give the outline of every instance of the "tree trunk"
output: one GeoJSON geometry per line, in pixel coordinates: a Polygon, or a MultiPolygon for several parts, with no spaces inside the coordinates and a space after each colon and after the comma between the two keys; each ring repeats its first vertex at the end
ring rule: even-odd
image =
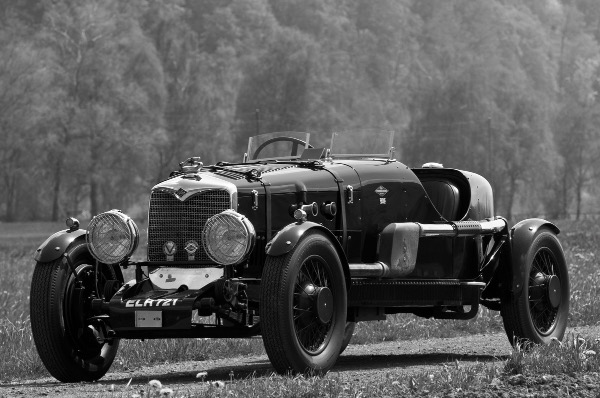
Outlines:
{"type": "Polygon", "coordinates": [[[9,176],[6,180],[6,206],[5,221],[10,222],[16,220],[16,199],[15,201],[16,195],[16,185],[14,179],[9,176]]]}
{"type": "Polygon", "coordinates": [[[568,218],[568,168],[565,166],[563,170],[562,189],[561,191],[562,195],[560,206],[561,206],[560,211],[562,218],[568,218]]]}
{"type": "Polygon", "coordinates": [[[59,213],[59,206],[60,194],[62,171],[62,157],[58,156],[55,162],[54,177],[53,197],[52,206],[52,210],[51,221],[58,221],[59,213]]]}
{"type": "Polygon", "coordinates": [[[92,175],[90,179],[90,212],[92,217],[93,217],[99,213],[98,187],[96,179],[94,175],[92,175]]]}
{"type": "Polygon", "coordinates": [[[576,220],[580,220],[581,209],[582,193],[583,187],[583,183],[580,178],[577,183],[576,192],[576,220]]]}
{"type": "Polygon", "coordinates": [[[512,211],[514,202],[514,198],[516,190],[516,179],[513,175],[509,174],[509,189],[507,201],[507,208],[506,219],[511,220],[513,216],[512,211]]]}
{"type": "Polygon", "coordinates": [[[100,206],[99,201],[99,194],[97,172],[99,153],[98,143],[93,130],[90,142],[91,140],[90,157],[90,168],[89,172],[90,184],[90,212],[92,217],[98,214],[100,206]]]}

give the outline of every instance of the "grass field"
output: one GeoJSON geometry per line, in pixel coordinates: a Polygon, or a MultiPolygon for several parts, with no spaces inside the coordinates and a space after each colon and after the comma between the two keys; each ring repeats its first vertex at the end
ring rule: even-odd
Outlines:
{"type": "MultiPolygon", "coordinates": [[[[63,224],[41,223],[0,223],[0,350],[4,359],[0,362],[0,383],[17,378],[47,376],[48,374],[40,362],[31,337],[29,314],[29,293],[31,276],[34,268],[33,253],[39,244],[54,231],[64,228],[63,224]]],[[[577,222],[558,222],[562,231],[559,237],[565,250],[571,280],[571,295],[570,326],[595,325],[600,323],[600,270],[596,259],[600,257],[600,227],[591,221],[577,222]]],[[[230,356],[263,353],[262,341],[257,339],[168,339],[153,341],[122,341],[118,356],[112,369],[115,370],[168,361],[213,359],[230,356]]],[[[427,320],[408,315],[388,316],[387,321],[358,323],[352,342],[354,344],[428,337],[449,337],[468,333],[503,332],[501,319],[498,313],[482,309],[476,318],[469,321],[427,320]]]]}

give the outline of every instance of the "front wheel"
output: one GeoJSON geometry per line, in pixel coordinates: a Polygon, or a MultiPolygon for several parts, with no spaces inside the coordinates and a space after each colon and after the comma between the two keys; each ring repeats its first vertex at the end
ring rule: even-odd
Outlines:
{"type": "Polygon", "coordinates": [[[567,268],[562,248],[555,234],[547,230],[541,230],[535,238],[527,253],[522,283],[523,289],[519,297],[508,297],[502,302],[501,311],[507,336],[512,344],[520,343],[531,344],[548,344],[553,337],[561,341],[566,330],[570,298],[567,268]]]}
{"type": "Polygon", "coordinates": [[[266,352],[276,371],[280,373],[291,372],[324,374],[335,364],[342,348],[346,323],[346,308],[347,304],[345,280],[341,262],[334,247],[327,237],[317,231],[304,237],[291,252],[282,256],[267,258],[262,276],[260,309],[262,334],[266,352]]]}
{"type": "Polygon", "coordinates": [[[93,328],[86,321],[91,315],[89,306],[92,296],[97,296],[107,281],[118,279],[112,266],[100,265],[98,279],[94,274],[94,261],[89,252],[86,244],[81,244],[70,250],[70,255],[73,260],[73,266],[80,282],[77,282],[70,268],[62,258],[48,263],[37,263],[33,274],[30,297],[30,314],[33,339],[40,357],[50,374],[60,381],[65,382],[94,381],[99,379],[107,372],[113,361],[119,345],[118,339],[100,343],[96,339],[93,328]]]}

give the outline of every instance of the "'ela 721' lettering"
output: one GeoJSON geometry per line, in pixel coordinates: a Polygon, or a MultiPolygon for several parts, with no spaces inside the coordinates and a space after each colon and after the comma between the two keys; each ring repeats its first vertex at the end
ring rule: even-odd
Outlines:
{"type": "Polygon", "coordinates": [[[170,306],[174,306],[180,299],[146,299],[144,300],[127,300],[125,306],[129,308],[134,307],[156,307],[163,306],[161,307],[170,306]]]}

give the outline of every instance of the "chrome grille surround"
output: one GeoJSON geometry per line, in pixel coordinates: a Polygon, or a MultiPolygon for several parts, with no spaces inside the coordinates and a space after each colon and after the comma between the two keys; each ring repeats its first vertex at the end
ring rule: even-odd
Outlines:
{"type": "MultiPolygon", "coordinates": [[[[232,208],[232,195],[227,189],[212,189],[196,192],[183,200],[174,195],[171,190],[156,188],[151,195],[149,211],[148,236],[148,261],[163,261],[167,259],[162,246],[168,241],[174,241],[177,247],[173,261],[188,261],[188,253],[183,249],[187,241],[194,240],[201,243],[203,228],[209,218],[225,210],[232,208]]],[[[195,261],[206,263],[212,262],[203,248],[201,246],[195,255],[195,261]]]]}

